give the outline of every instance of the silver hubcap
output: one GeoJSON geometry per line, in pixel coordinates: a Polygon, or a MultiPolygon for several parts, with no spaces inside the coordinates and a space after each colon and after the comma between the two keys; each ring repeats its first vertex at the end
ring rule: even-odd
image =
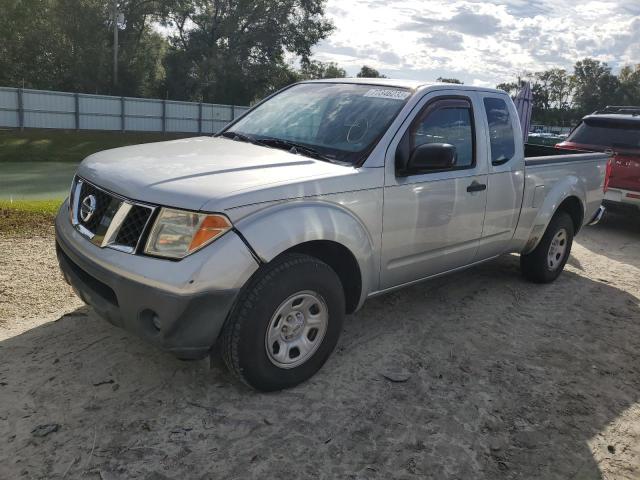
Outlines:
{"type": "Polygon", "coordinates": [[[547,260],[547,266],[550,271],[554,271],[559,267],[563,260],[567,249],[568,237],[566,229],[560,229],[553,238],[549,250],[547,260]]]}
{"type": "Polygon", "coordinates": [[[269,323],[265,337],[265,346],[268,357],[275,366],[282,368],[293,368],[302,364],[312,356],[321,344],[326,332],[328,324],[328,309],[324,300],[319,294],[311,291],[301,291],[287,298],[276,310],[269,323]]]}

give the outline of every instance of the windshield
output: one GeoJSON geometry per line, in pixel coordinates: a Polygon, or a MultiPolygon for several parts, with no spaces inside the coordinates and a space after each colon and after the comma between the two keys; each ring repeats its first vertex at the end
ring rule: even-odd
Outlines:
{"type": "MultiPolygon", "coordinates": [[[[235,132],[238,139],[262,141],[275,139],[283,142],[263,143],[271,146],[287,148],[287,143],[294,143],[313,151],[326,159],[355,164],[359,162],[374,146],[404,105],[411,94],[409,90],[399,88],[354,84],[326,83],[310,83],[296,85],[281,92],[254,109],[222,134],[228,136],[235,132]]],[[[305,154],[305,149],[297,149],[298,153],[305,154]]]]}
{"type": "Polygon", "coordinates": [[[591,145],[595,145],[609,148],[640,149],[640,122],[636,125],[631,125],[628,123],[616,123],[591,120],[587,122],[581,122],[567,139],[567,141],[580,144],[591,145]]]}

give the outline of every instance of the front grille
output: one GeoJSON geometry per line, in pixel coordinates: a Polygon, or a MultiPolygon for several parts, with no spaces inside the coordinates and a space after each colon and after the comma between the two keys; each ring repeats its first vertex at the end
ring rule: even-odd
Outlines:
{"type": "Polygon", "coordinates": [[[135,248],[139,241],[152,213],[151,209],[134,204],[119,230],[115,242],[116,244],[135,248]]]}
{"type": "Polygon", "coordinates": [[[80,222],[88,231],[95,234],[99,226],[113,199],[113,197],[106,192],[97,188],[91,184],[83,181],[80,191],[79,200],[81,201],[91,195],[93,195],[96,199],[96,208],[93,214],[89,217],[87,221],[83,221],[81,214],[77,215],[80,222]]]}
{"type": "Polygon", "coordinates": [[[75,177],[71,197],[72,213],[72,222],[77,230],[97,246],[113,248],[129,253],[135,253],[155,208],[155,207],[138,203],[107,191],[81,178],[75,177]]]}

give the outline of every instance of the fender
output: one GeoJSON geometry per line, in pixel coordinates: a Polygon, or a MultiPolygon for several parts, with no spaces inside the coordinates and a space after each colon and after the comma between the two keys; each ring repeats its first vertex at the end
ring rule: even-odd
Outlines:
{"type": "MultiPolygon", "coordinates": [[[[549,223],[561,204],[569,197],[574,197],[579,201],[582,211],[584,220],[585,208],[584,200],[587,196],[584,187],[575,175],[569,175],[556,183],[550,191],[545,194],[544,200],[539,207],[535,218],[528,232],[519,232],[527,241],[521,253],[526,254],[534,250],[540,242],[549,223]]],[[[534,194],[533,202],[537,202],[534,194]]],[[[535,208],[535,203],[531,206],[535,208]]]]}
{"type": "Polygon", "coordinates": [[[358,309],[362,304],[368,293],[377,288],[378,272],[375,259],[375,244],[368,230],[360,219],[350,211],[338,204],[322,200],[304,200],[279,204],[257,211],[238,221],[235,227],[245,239],[261,261],[268,262],[288,249],[309,241],[326,240],[338,243],[347,248],[354,256],[360,269],[362,289],[358,309]]]}

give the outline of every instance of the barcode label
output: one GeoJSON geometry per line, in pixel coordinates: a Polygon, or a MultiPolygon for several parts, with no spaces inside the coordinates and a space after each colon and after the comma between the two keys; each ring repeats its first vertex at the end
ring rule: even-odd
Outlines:
{"type": "Polygon", "coordinates": [[[403,100],[407,98],[411,93],[404,90],[390,89],[382,89],[374,88],[376,89],[371,89],[364,95],[365,97],[382,98],[399,100],[403,100]]]}

